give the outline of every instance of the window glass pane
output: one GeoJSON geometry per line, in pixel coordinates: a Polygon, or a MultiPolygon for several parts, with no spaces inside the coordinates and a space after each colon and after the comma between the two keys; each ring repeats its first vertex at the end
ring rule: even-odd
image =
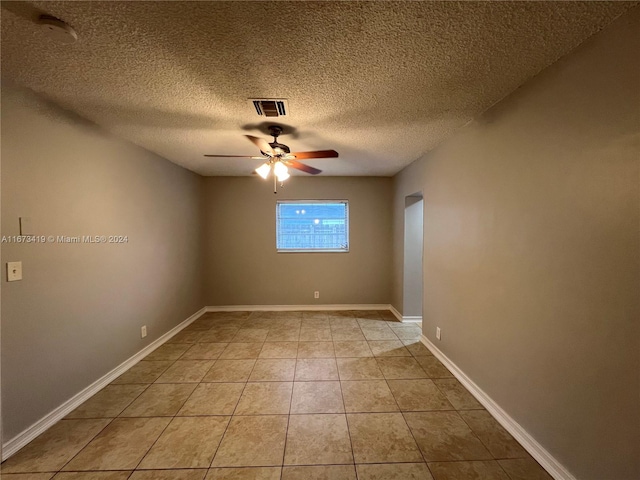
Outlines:
{"type": "Polygon", "coordinates": [[[277,251],[348,251],[348,203],[344,201],[278,201],[277,206],[277,251]]]}

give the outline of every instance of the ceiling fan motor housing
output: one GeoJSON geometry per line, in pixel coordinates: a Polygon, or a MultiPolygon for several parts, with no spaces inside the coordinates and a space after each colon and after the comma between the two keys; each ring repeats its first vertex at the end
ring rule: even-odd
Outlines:
{"type": "Polygon", "coordinates": [[[290,148],[286,145],[274,141],[274,142],[268,144],[277,152],[279,151],[277,149],[281,150],[284,153],[290,153],[290,148]]]}

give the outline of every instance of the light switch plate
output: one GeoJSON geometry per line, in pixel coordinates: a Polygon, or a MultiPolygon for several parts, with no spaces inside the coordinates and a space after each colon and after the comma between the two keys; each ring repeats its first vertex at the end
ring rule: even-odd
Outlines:
{"type": "Polygon", "coordinates": [[[19,217],[20,227],[20,235],[23,236],[29,236],[34,235],[33,231],[32,230],[32,222],[30,217],[19,217]]]}
{"type": "Polygon", "coordinates": [[[10,281],[15,281],[22,280],[22,261],[16,262],[7,262],[7,281],[12,282],[10,281]]]}

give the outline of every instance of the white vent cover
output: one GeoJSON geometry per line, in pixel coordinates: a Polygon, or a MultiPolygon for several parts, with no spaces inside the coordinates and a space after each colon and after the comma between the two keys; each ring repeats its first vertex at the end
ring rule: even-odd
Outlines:
{"type": "Polygon", "coordinates": [[[288,103],[286,99],[248,99],[259,116],[272,117],[281,117],[288,116],[289,112],[288,107],[288,103]]]}

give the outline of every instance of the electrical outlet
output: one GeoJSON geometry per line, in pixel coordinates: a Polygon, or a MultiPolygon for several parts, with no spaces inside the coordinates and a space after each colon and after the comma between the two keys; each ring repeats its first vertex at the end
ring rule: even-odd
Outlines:
{"type": "Polygon", "coordinates": [[[440,327],[436,327],[436,338],[439,340],[441,340],[441,331],[440,327]]]}
{"type": "Polygon", "coordinates": [[[319,298],[319,291],[314,291],[314,298],[317,299],[319,298]]]}
{"type": "Polygon", "coordinates": [[[146,325],[141,327],[141,338],[145,338],[147,335],[147,329],[146,325]]]}
{"type": "Polygon", "coordinates": [[[7,262],[7,281],[9,282],[22,280],[22,264],[21,260],[16,262],[7,262]]]}

